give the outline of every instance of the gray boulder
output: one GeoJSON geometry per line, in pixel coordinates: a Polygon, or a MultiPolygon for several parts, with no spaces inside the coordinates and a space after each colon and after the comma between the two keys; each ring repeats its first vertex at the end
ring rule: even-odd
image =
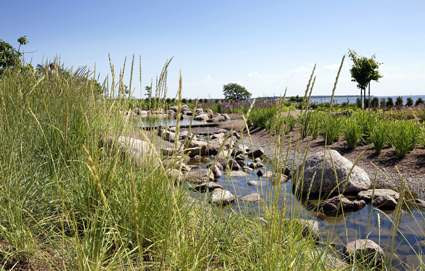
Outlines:
{"type": "Polygon", "coordinates": [[[337,196],[330,198],[319,203],[318,207],[320,211],[321,211],[325,214],[331,216],[335,216],[340,214],[344,212],[351,212],[359,210],[366,206],[366,202],[363,200],[354,200],[352,201],[342,195],[337,195],[337,196]]]}
{"type": "Polygon", "coordinates": [[[261,201],[261,195],[258,193],[254,192],[254,193],[249,194],[239,198],[239,200],[246,202],[257,202],[261,201]]]}
{"type": "Polygon", "coordinates": [[[305,163],[299,166],[298,173],[301,178],[298,178],[304,183],[296,183],[303,193],[312,195],[325,194],[325,195],[342,193],[347,194],[356,194],[361,191],[369,189],[371,185],[371,182],[367,173],[362,168],[353,165],[353,163],[334,150],[328,150],[315,153],[311,155],[306,159],[305,163]]]}
{"type": "Polygon", "coordinates": [[[235,201],[236,198],[230,191],[222,189],[214,189],[211,195],[211,203],[218,205],[226,205],[231,203],[235,201]]]}
{"type": "Polygon", "coordinates": [[[373,241],[368,239],[360,239],[350,242],[346,246],[346,251],[351,260],[358,259],[356,260],[366,266],[375,267],[381,267],[384,261],[384,252],[382,248],[377,244],[373,241]]]}

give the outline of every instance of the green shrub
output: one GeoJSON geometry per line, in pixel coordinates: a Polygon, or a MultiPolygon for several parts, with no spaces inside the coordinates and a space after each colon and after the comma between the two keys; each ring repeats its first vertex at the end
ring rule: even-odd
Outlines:
{"type": "Polygon", "coordinates": [[[314,139],[318,137],[322,118],[325,114],[325,113],[318,111],[312,111],[304,114],[299,118],[299,121],[301,129],[301,134],[302,138],[304,138],[308,136],[310,136],[314,139]]]}
{"type": "Polygon", "coordinates": [[[388,108],[392,108],[394,105],[393,98],[389,97],[388,96],[386,103],[386,107],[388,108]]]}
{"type": "Polygon", "coordinates": [[[276,113],[276,107],[270,107],[266,108],[253,108],[250,113],[248,117],[248,121],[249,125],[265,129],[270,129],[272,124],[272,121],[276,113]]]}
{"type": "Polygon", "coordinates": [[[367,142],[369,142],[369,138],[371,129],[373,128],[376,123],[378,118],[377,114],[373,112],[363,111],[359,111],[353,113],[352,117],[359,127],[360,127],[361,131],[361,138],[365,140],[367,142]]]}
{"type": "Polygon", "coordinates": [[[402,107],[403,105],[403,98],[400,96],[399,95],[396,99],[395,105],[398,107],[402,107]]]}
{"type": "Polygon", "coordinates": [[[325,114],[327,115],[323,115],[320,128],[320,134],[324,137],[325,141],[325,144],[331,144],[337,141],[338,141],[339,137],[341,133],[342,123],[343,119],[338,117],[333,116],[329,114],[325,114]]]}
{"type": "Polygon", "coordinates": [[[410,107],[413,106],[414,103],[412,98],[410,97],[408,97],[406,102],[406,106],[410,107]]]}
{"type": "Polygon", "coordinates": [[[391,125],[389,133],[389,141],[396,153],[397,157],[401,158],[414,149],[416,144],[418,140],[420,129],[417,123],[413,121],[403,121],[397,120],[399,121],[394,121],[391,125]]]}
{"type": "Polygon", "coordinates": [[[356,147],[361,140],[362,136],[362,129],[354,119],[347,119],[345,122],[344,133],[344,137],[347,142],[347,144],[348,148],[352,149],[356,147]]]}
{"type": "Polygon", "coordinates": [[[370,134],[370,141],[373,145],[374,150],[379,154],[384,147],[388,140],[388,133],[389,131],[387,123],[383,121],[378,121],[373,127],[370,134]]]}
{"type": "Polygon", "coordinates": [[[418,106],[424,104],[424,102],[422,98],[418,98],[415,103],[415,106],[418,106]]]}

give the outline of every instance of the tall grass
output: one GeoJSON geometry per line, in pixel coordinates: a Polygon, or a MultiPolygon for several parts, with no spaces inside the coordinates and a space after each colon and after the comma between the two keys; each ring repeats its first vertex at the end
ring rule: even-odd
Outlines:
{"type": "MultiPolygon", "coordinates": [[[[129,134],[148,139],[150,135],[134,129],[120,112],[126,101],[115,102],[107,101],[96,91],[92,81],[88,80],[89,73],[72,76],[63,76],[60,72],[42,75],[35,72],[18,70],[4,75],[0,79],[0,211],[0,259],[3,268],[30,266],[37,269],[100,270],[210,270],[214,269],[227,270],[327,270],[326,249],[318,250],[312,237],[302,237],[303,229],[297,224],[284,219],[285,214],[274,208],[266,209],[266,224],[255,218],[214,208],[192,199],[176,180],[168,176],[160,163],[151,163],[162,158],[154,153],[145,156],[141,169],[133,164],[131,160],[123,158],[119,149],[109,148],[105,145],[99,148],[99,138],[129,134]]],[[[158,97],[165,95],[165,84],[158,83],[158,97]]],[[[110,88],[123,85],[114,81],[110,88]]]]}

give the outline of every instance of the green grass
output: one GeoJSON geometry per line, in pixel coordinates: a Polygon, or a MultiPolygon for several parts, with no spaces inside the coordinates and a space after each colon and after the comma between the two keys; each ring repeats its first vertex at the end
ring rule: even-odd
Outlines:
{"type": "MultiPolygon", "coordinates": [[[[155,155],[147,156],[142,168],[137,167],[127,159],[123,159],[118,151],[99,148],[99,139],[105,135],[114,136],[127,133],[143,133],[135,130],[119,113],[126,101],[106,101],[94,91],[94,87],[85,75],[68,77],[55,74],[41,76],[27,70],[23,75],[17,71],[4,75],[0,80],[0,175],[0,259],[3,268],[30,266],[36,269],[69,270],[317,270],[327,270],[326,256],[331,252],[326,248],[318,249],[312,238],[302,236],[302,230],[297,223],[284,219],[285,213],[272,206],[265,209],[266,224],[256,218],[212,207],[189,197],[186,190],[165,174],[165,169],[150,161],[161,158],[155,155]]],[[[266,123],[274,110],[265,109],[261,112],[254,113],[253,123],[266,123]]]]}

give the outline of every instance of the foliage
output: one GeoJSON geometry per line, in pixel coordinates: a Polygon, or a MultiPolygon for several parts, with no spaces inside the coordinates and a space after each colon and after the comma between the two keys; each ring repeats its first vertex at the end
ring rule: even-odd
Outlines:
{"type": "Polygon", "coordinates": [[[261,128],[266,129],[270,129],[272,124],[272,120],[273,120],[277,112],[276,107],[270,107],[266,108],[253,108],[250,112],[248,118],[248,123],[252,126],[261,128]]]}
{"type": "Polygon", "coordinates": [[[402,158],[408,153],[414,149],[417,142],[420,129],[419,128],[416,122],[412,121],[403,121],[397,120],[390,123],[389,138],[389,142],[395,150],[397,157],[402,158]]]}
{"type": "Polygon", "coordinates": [[[378,108],[379,106],[379,99],[377,97],[373,97],[371,101],[371,107],[374,108],[378,108]]]}
{"type": "Polygon", "coordinates": [[[342,119],[331,115],[332,114],[325,114],[322,119],[320,129],[320,133],[323,137],[325,140],[325,144],[331,144],[337,141],[338,141],[339,137],[341,133],[342,125],[342,119]]]}
{"type": "Polygon", "coordinates": [[[21,65],[21,58],[22,54],[5,41],[0,39],[0,76],[7,69],[17,67],[21,65]]]}
{"type": "Polygon", "coordinates": [[[388,97],[386,101],[386,106],[387,108],[391,108],[395,105],[394,104],[393,98],[389,97],[388,97]]]}
{"type": "Polygon", "coordinates": [[[396,99],[395,103],[396,107],[402,107],[403,105],[403,98],[400,96],[399,95],[396,99]]]}
{"type": "Polygon", "coordinates": [[[345,121],[344,130],[344,137],[347,142],[347,145],[349,149],[353,149],[354,148],[358,145],[362,138],[362,129],[359,125],[354,119],[350,118],[349,118],[345,121]]]}
{"type": "Polygon", "coordinates": [[[422,98],[418,98],[415,103],[415,106],[418,106],[424,104],[424,102],[422,98]]]}
{"type": "Polygon", "coordinates": [[[372,144],[375,151],[375,152],[379,154],[384,147],[388,140],[388,136],[389,128],[386,122],[384,121],[378,121],[372,128],[369,139],[372,144]]]}
{"type": "Polygon", "coordinates": [[[236,101],[249,99],[251,97],[251,93],[244,87],[236,83],[230,83],[223,86],[223,92],[225,99],[229,100],[233,100],[236,101]]]}
{"type": "Polygon", "coordinates": [[[414,102],[412,98],[413,97],[408,97],[406,101],[406,106],[410,107],[413,106],[414,102]]]}

